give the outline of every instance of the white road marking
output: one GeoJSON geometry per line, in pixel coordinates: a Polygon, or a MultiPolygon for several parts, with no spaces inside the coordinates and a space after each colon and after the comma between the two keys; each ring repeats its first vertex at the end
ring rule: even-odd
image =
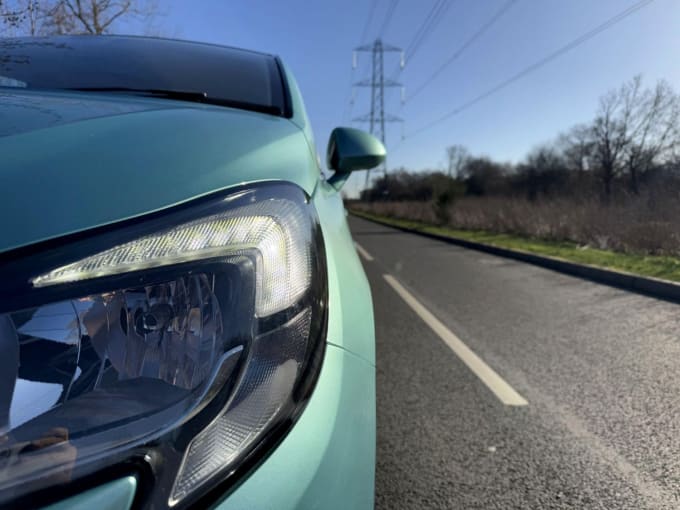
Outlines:
{"type": "Polygon", "coordinates": [[[367,261],[373,261],[374,259],[366,250],[357,243],[355,241],[355,246],[360,255],[367,261]]]}
{"type": "Polygon", "coordinates": [[[385,273],[384,278],[387,282],[399,295],[420,317],[452,350],[468,367],[496,396],[504,404],[510,406],[527,406],[529,402],[517,392],[476,354],[428,310],[391,275],[385,273]]]}

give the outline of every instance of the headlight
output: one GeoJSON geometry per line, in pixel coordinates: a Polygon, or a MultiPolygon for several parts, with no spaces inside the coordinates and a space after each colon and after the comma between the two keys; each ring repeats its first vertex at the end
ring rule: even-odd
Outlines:
{"type": "Polygon", "coordinates": [[[0,467],[0,503],[19,503],[90,478],[101,482],[108,472],[135,471],[146,486],[147,504],[157,508],[189,505],[218,484],[230,483],[280,439],[300,413],[316,379],[323,355],[326,309],[326,273],[321,235],[313,209],[301,189],[287,184],[264,184],[195,203],[125,225],[9,253],[0,260],[0,467]]]}

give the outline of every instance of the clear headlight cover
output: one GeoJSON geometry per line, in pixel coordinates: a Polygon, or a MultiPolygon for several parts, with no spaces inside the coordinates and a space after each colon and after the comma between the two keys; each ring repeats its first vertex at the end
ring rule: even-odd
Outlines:
{"type": "Polygon", "coordinates": [[[264,184],[192,204],[125,225],[4,255],[0,260],[0,275],[4,283],[0,291],[0,504],[49,499],[92,478],[101,483],[108,473],[135,472],[145,486],[146,504],[156,508],[192,505],[213,487],[231,482],[282,436],[299,415],[318,375],[325,340],[326,286],[323,246],[316,216],[303,191],[290,184],[264,184]]]}

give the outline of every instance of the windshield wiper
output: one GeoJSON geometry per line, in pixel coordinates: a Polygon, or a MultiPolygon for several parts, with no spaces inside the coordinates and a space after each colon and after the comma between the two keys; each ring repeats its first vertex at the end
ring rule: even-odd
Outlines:
{"type": "Polygon", "coordinates": [[[280,116],[284,115],[280,107],[220,98],[210,97],[206,92],[198,91],[190,91],[166,89],[148,89],[125,87],[73,87],[61,89],[64,90],[90,92],[117,92],[186,101],[229,107],[280,116]]]}

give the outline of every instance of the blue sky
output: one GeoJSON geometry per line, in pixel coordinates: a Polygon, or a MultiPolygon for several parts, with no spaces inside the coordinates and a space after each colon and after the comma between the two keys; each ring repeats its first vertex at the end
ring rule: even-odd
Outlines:
{"type": "MultiPolygon", "coordinates": [[[[680,0],[657,0],[589,41],[465,111],[413,137],[407,135],[485,91],[630,6],[636,0],[518,0],[502,17],[410,102],[401,107],[398,93],[391,93],[386,109],[404,118],[405,139],[400,142],[402,126],[390,124],[387,134],[389,167],[436,168],[444,164],[444,147],[454,143],[466,145],[474,154],[485,154],[502,161],[518,161],[533,147],[574,124],[592,119],[599,96],[641,72],[648,86],[663,77],[680,91],[680,0]]],[[[373,0],[199,0],[165,0],[161,2],[165,15],[157,22],[163,35],[225,44],[279,54],[292,69],[298,79],[317,138],[317,148],[323,156],[329,132],[337,125],[349,125],[350,118],[369,111],[369,89],[359,89],[349,116],[350,81],[368,77],[368,54],[360,54],[358,68],[352,72],[352,48],[376,37],[393,0],[377,0],[365,41],[360,41],[373,0]]],[[[405,86],[407,98],[465,41],[502,6],[506,0],[449,0],[450,5],[398,78],[405,86]]],[[[383,35],[383,41],[404,48],[408,47],[436,0],[399,0],[383,35]]],[[[397,64],[397,55],[386,54],[386,74],[391,74],[397,64]]],[[[349,190],[356,190],[363,177],[355,176],[349,190]]]]}

